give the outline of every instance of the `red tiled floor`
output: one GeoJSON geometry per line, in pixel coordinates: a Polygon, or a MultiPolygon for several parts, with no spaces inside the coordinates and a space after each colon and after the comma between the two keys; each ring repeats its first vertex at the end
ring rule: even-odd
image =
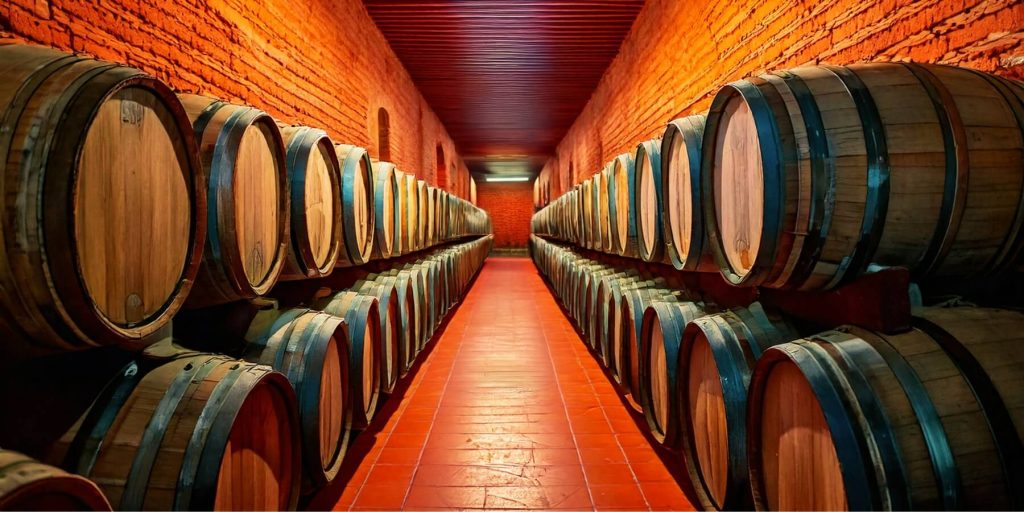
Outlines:
{"type": "Polygon", "coordinates": [[[414,375],[400,399],[392,399],[369,432],[359,435],[352,448],[353,458],[341,481],[318,494],[309,504],[310,509],[332,508],[336,510],[453,509],[690,510],[694,508],[639,428],[631,413],[558,306],[528,259],[490,258],[466,298],[414,375]]]}

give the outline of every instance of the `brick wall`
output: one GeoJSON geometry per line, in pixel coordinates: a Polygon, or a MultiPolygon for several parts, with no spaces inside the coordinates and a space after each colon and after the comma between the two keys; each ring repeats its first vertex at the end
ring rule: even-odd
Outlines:
{"type": "Polygon", "coordinates": [[[495,239],[495,247],[500,248],[512,247],[519,248],[526,248],[530,231],[530,221],[533,211],[533,184],[529,182],[503,182],[495,183],[483,181],[477,185],[477,204],[490,214],[493,224],[495,239]]]}
{"type": "Polygon", "coordinates": [[[359,0],[104,0],[3,0],[0,4],[0,27],[6,36],[134,66],[160,78],[179,91],[210,95],[258,107],[283,122],[324,128],[336,142],[365,146],[375,158],[379,153],[377,146],[377,109],[383,107],[389,111],[391,158],[400,168],[436,185],[436,145],[441,144],[449,165],[456,168],[448,174],[446,188],[468,198],[468,171],[441,123],[415,87],[411,79],[359,0]]]}
{"type": "Polygon", "coordinates": [[[541,179],[552,181],[551,199],[594,173],[617,154],[633,150],[638,142],[659,137],[668,121],[681,116],[706,111],[715,92],[722,84],[766,71],[819,63],[844,64],[868,60],[934,62],[965,66],[1024,79],[1024,2],[1013,0],[648,0],[622,47],[588,103],[543,170],[541,179]]]}

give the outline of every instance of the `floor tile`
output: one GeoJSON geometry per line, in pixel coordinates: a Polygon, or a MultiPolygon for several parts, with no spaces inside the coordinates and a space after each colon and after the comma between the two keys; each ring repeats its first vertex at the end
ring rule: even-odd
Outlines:
{"type": "Polygon", "coordinates": [[[340,479],[311,499],[307,506],[315,509],[356,510],[432,510],[436,509],[693,510],[691,503],[636,422],[643,419],[631,410],[573,327],[528,259],[490,258],[464,300],[401,389],[367,431],[356,437],[340,479]]]}

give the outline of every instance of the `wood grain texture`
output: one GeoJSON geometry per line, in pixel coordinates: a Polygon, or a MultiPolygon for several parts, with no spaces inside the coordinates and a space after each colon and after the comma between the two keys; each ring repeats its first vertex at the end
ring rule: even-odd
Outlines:
{"type": "Polygon", "coordinates": [[[246,337],[248,342],[242,358],[256,363],[268,365],[286,375],[296,390],[301,428],[304,488],[309,489],[329,484],[338,473],[347,450],[352,420],[352,403],[349,386],[348,326],[343,319],[329,314],[299,308],[283,311],[273,310],[260,312],[250,325],[246,337]]]}
{"type": "Polygon", "coordinates": [[[268,367],[240,361],[223,356],[183,352],[171,360],[130,365],[97,400],[92,409],[60,442],[70,445],[62,465],[71,468],[98,483],[116,509],[168,510],[173,509],[287,509],[297,505],[300,475],[299,422],[295,394],[286,378],[268,367]],[[178,485],[185,480],[192,485],[178,485]]]}
{"type": "Polygon", "coordinates": [[[291,236],[287,263],[281,274],[281,280],[316,278],[330,274],[338,260],[342,242],[341,170],[332,142],[321,129],[298,127],[282,127],[282,133],[285,143],[291,198],[290,228],[291,236]]]}
{"type": "Polygon", "coordinates": [[[110,504],[96,484],[82,477],[70,474],[58,468],[41,463],[17,452],[6,450],[0,450],[0,510],[62,510],[85,511],[112,511],[110,504]]]}
{"type": "Polygon", "coordinates": [[[753,373],[750,391],[751,478],[756,505],[776,507],[856,507],[1001,509],[1016,507],[1024,498],[1016,484],[1022,472],[1017,454],[1024,452],[1021,434],[1024,421],[1020,375],[1024,362],[1017,349],[1024,316],[1019,312],[970,307],[918,309],[912,331],[885,335],[854,327],[845,327],[768,349],[753,373]],[[807,415],[814,408],[826,412],[824,420],[807,415]]]}
{"type": "Polygon", "coordinates": [[[337,293],[320,301],[317,305],[317,309],[329,314],[344,318],[348,325],[349,337],[348,355],[350,395],[353,399],[353,428],[361,429],[367,426],[375,415],[380,394],[383,368],[383,353],[379,304],[376,297],[359,294],[351,289],[337,293]]]}
{"type": "Polygon", "coordinates": [[[182,95],[181,99],[198,133],[201,159],[208,176],[208,194],[216,200],[210,202],[206,249],[194,293],[189,295],[188,306],[194,308],[260,296],[268,292],[280,276],[287,258],[287,249],[290,242],[290,186],[288,181],[285,145],[277,124],[267,113],[248,107],[228,104],[212,98],[194,95],[182,95]]]}
{"type": "Polygon", "coordinates": [[[705,203],[714,250],[723,274],[734,284],[775,288],[830,289],[863,273],[869,264],[906,267],[919,279],[992,275],[1016,267],[1021,256],[1024,190],[1024,91],[1019,84],[969,69],[909,63],[879,63],[834,67],[809,67],[774,73],[722,88],[712,105],[704,154],[705,184],[711,203],[705,203]]]}
{"type": "Polygon", "coordinates": [[[36,47],[0,44],[0,60],[6,79],[0,93],[4,129],[0,136],[6,206],[1,221],[5,235],[0,284],[4,290],[0,312],[8,354],[15,355],[116,344],[136,350],[144,337],[163,327],[179,309],[192,285],[202,253],[206,206],[196,143],[183,106],[165,84],[134,69],[36,47]]]}
{"type": "Polygon", "coordinates": [[[808,383],[797,367],[792,364],[783,364],[774,370],[766,391],[768,399],[764,402],[762,430],[758,433],[762,439],[766,503],[771,510],[846,510],[848,506],[845,495],[841,469],[823,413],[808,383]]]}

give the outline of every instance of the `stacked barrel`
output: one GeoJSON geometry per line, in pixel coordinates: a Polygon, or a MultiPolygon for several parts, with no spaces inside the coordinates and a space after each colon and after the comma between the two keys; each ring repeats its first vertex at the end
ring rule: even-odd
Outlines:
{"type": "Polygon", "coordinates": [[[1019,462],[1024,450],[1024,361],[1011,346],[1022,343],[1020,312],[971,306],[939,304],[915,309],[909,328],[890,332],[782,317],[766,292],[764,302],[722,311],[687,284],[697,282],[694,273],[719,272],[722,286],[785,290],[793,300],[814,301],[823,291],[852,289],[879,267],[905,267],[915,282],[971,285],[976,278],[1016,272],[1024,261],[1024,85],[969,69],[909,62],[799,68],[742,80],[721,88],[707,113],[670,121],[661,140],[644,141],[538,211],[533,218],[532,256],[598,359],[646,418],[653,440],[671,449],[685,465],[703,506],[718,509],[983,509],[1024,507],[1024,466],[1019,462]]]}
{"type": "MultiPolygon", "coordinates": [[[[284,125],[259,109],[190,94],[177,94],[164,83],[135,69],[37,47],[0,44],[0,56],[9,86],[0,88],[0,153],[7,204],[0,216],[4,229],[0,277],[0,340],[9,374],[21,363],[45,365],[52,357],[82,357],[81,374],[97,375],[85,361],[98,360],[121,368],[113,375],[96,376],[106,384],[85,399],[83,413],[45,447],[34,442],[33,422],[14,409],[4,417],[0,445],[26,453],[0,451],[0,509],[288,509],[297,507],[299,496],[329,483],[338,473],[352,433],[368,427],[380,403],[404,378],[482,264],[492,244],[490,219],[484,211],[385,162],[373,162],[364,148],[334,142],[323,128],[284,125]],[[252,311],[237,340],[221,337],[218,321],[200,327],[201,342],[186,341],[175,318],[226,311],[252,311]],[[308,292],[296,307],[278,309],[273,301],[279,281],[307,283],[308,292]],[[357,283],[324,295],[321,282],[349,274],[363,276],[357,283]]],[[[22,393],[8,381],[0,400],[22,393]]],[[[54,371],[56,384],[82,376],[54,371]]],[[[63,397],[40,392],[43,402],[63,397]]]]}

